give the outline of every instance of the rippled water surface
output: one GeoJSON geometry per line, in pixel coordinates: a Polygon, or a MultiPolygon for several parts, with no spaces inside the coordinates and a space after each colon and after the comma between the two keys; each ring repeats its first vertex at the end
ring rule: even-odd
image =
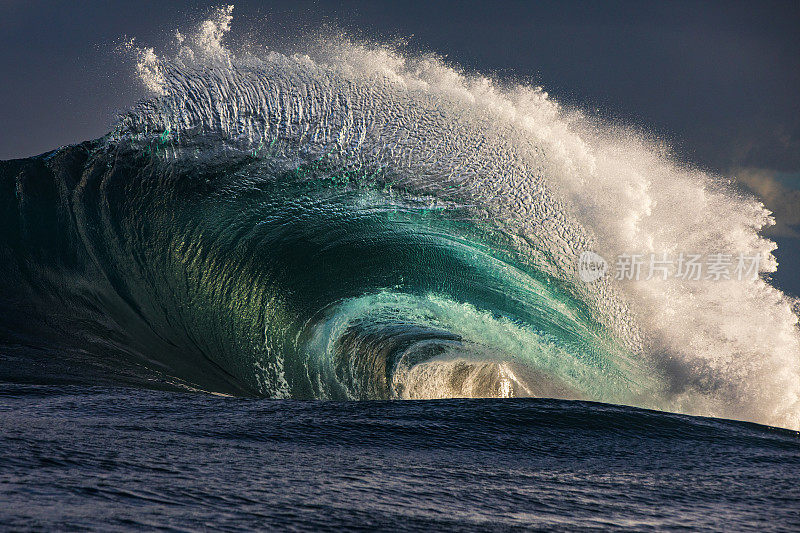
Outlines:
{"type": "Polygon", "coordinates": [[[798,476],[800,472],[800,442],[796,433],[752,424],[700,418],[585,402],[533,399],[343,402],[232,399],[197,394],[123,389],[6,385],[0,389],[0,521],[3,529],[115,530],[133,528],[252,530],[258,528],[311,530],[366,529],[636,529],[790,530],[800,527],[798,476]]]}

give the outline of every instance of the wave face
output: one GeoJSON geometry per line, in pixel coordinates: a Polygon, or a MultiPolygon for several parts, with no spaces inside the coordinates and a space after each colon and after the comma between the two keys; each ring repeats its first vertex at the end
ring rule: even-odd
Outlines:
{"type": "Polygon", "coordinates": [[[177,54],[169,57],[134,47],[139,75],[154,95],[125,114],[107,137],[26,160],[3,163],[2,324],[3,379],[16,381],[119,382],[271,397],[345,399],[537,396],[585,399],[754,421],[796,428],[800,425],[800,337],[791,300],[767,283],[776,266],[772,244],[757,232],[772,219],[761,203],[732,189],[726,181],[681,164],[659,143],[560,106],[538,87],[502,86],[484,77],[463,74],[430,57],[406,57],[393,49],[338,40],[313,43],[304,54],[234,53],[223,45],[233,8],[222,8],[179,44],[177,54]],[[610,258],[623,253],[716,253],[761,255],[761,277],[750,281],[693,282],[674,278],[619,282],[608,277],[584,284],[576,271],[579,255],[588,249],[610,258]]]}

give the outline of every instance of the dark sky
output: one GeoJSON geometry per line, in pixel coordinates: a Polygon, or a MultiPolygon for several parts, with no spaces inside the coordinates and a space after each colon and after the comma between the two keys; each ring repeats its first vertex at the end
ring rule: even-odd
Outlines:
{"type": "MultiPolygon", "coordinates": [[[[670,142],[686,160],[725,174],[736,173],[743,167],[755,168],[770,181],[776,176],[788,189],[798,189],[800,177],[800,1],[644,2],[378,2],[255,2],[235,1],[233,35],[256,32],[275,43],[295,42],[329,24],[359,36],[383,41],[406,36],[411,50],[432,51],[465,68],[540,84],[562,102],[600,110],[602,115],[645,128],[670,142]]],[[[146,0],[137,2],[0,0],[0,159],[29,156],[62,145],[106,134],[117,110],[127,107],[144,93],[132,78],[132,68],[113,48],[127,36],[158,48],[170,41],[176,28],[191,29],[219,2],[146,0]]],[[[800,241],[789,233],[777,236],[785,261],[800,265],[800,241]]],[[[800,283],[788,278],[780,280],[797,294],[800,283]]],[[[753,178],[753,188],[773,186],[753,178]]]]}

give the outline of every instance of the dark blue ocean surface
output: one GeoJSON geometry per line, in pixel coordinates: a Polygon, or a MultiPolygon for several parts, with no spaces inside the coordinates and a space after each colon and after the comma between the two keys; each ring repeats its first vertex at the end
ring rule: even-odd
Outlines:
{"type": "Polygon", "coordinates": [[[685,416],[586,402],[538,399],[340,402],[236,399],[199,394],[111,388],[5,385],[0,390],[0,522],[2,529],[115,530],[146,528],[177,530],[215,529],[228,530],[276,529],[305,530],[376,529],[398,530],[626,529],[639,530],[796,530],[800,525],[800,438],[797,433],[748,423],[685,416]]]}

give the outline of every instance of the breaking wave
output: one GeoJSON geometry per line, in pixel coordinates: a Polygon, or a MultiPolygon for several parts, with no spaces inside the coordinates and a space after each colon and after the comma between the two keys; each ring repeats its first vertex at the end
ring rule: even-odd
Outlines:
{"type": "Polygon", "coordinates": [[[336,39],[314,42],[304,54],[237,53],[224,46],[233,8],[221,8],[188,36],[178,35],[178,53],[169,56],[131,44],[140,77],[154,95],[123,115],[107,137],[26,160],[2,162],[2,325],[3,379],[19,381],[122,382],[257,396],[340,399],[538,396],[586,399],[796,427],[800,426],[800,337],[791,300],[769,284],[775,245],[758,232],[773,219],[758,199],[741,194],[726,181],[680,162],[661,143],[558,104],[539,87],[510,85],[456,70],[435,57],[408,56],[391,48],[336,39]],[[760,276],[747,280],[691,281],[679,277],[583,282],[576,271],[580,254],[588,249],[608,259],[626,253],[742,254],[760,257],[760,276]]]}

